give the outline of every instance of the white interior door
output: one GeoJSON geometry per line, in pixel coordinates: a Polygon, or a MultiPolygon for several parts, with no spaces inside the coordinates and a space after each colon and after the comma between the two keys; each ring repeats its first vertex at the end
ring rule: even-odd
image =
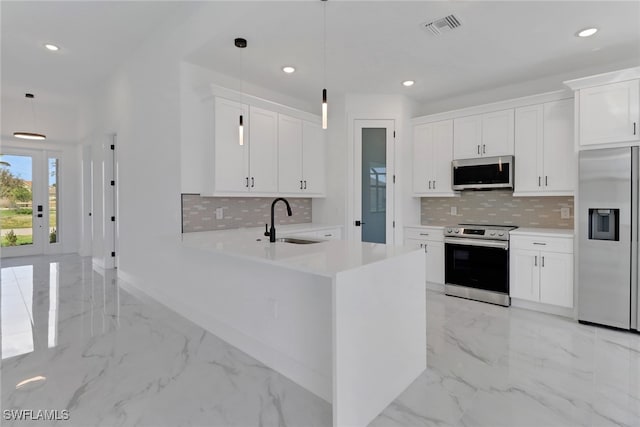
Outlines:
{"type": "Polygon", "coordinates": [[[58,204],[60,190],[59,177],[61,162],[61,154],[52,151],[25,149],[15,149],[4,147],[0,159],[1,163],[0,168],[1,179],[0,186],[0,234],[3,257],[36,255],[60,252],[60,211],[58,204]]]}
{"type": "Polygon", "coordinates": [[[394,165],[394,133],[395,125],[393,120],[355,120],[354,127],[354,218],[351,224],[353,239],[358,241],[393,244],[394,204],[394,192],[393,177],[395,172],[394,165]]]}

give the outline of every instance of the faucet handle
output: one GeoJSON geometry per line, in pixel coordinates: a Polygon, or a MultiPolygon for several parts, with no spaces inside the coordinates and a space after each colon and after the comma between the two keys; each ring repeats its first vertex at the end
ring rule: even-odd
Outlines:
{"type": "Polygon", "coordinates": [[[265,229],[264,236],[270,236],[270,234],[268,230],[268,224],[265,224],[265,229]]]}

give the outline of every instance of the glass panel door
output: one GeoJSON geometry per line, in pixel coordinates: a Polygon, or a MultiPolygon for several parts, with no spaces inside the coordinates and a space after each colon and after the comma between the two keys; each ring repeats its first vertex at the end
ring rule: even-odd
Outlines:
{"type": "Polygon", "coordinates": [[[33,188],[34,157],[30,155],[1,154],[0,159],[0,222],[1,246],[4,251],[14,252],[14,248],[34,245],[34,217],[33,188]]]}
{"type": "Polygon", "coordinates": [[[365,242],[380,243],[386,243],[386,192],[387,188],[386,147],[386,128],[362,128],[362,177],[361,181],[362,207],[362,235],[361,240],[365,242]]]}
{"type": "Polygon", "coordinates": [[[59,163],[59,159],[54,157],[48,157],[48,189],[47,196],[48,200],[49,234],[48,244],[53,244],[59,242],[58,234],[59,224],[58,206],[59,192],[58,183],[59,163]]]}

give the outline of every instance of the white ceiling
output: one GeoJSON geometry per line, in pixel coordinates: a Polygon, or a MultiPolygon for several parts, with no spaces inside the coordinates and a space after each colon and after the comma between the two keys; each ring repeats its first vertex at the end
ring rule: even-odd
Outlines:
{"type": "Polygon", "coordinates": [[[532,93],[562,88],[561,79],[626,67],[640,65],[640,1],[496,1],[331,1],[302,0],[298,1],[234,1],[197,2],[173,1],[41,1],[1,1],[1,57],[3,109],[7,98],[17,100],[30,90],[44,103],[74,104],[79,96],[97,86],[146,39],[176,26],[192,14],[206,14],[211,36],[208,42],[194,46],[185,60],[224,74],[242,76],[243,80],[315,105],[325,83],[330,95],[340,92],[406,94],[423,105],[437,106],[472,93],[483,93],[487,103],[499,93],[502,97],[521,96],[523,86],[532,93]],[[421,28],[421,23],[446,16],[452,13],[460,19],[463,27],[435,38],[421,28]],[[326,76],[323,72],[322,37],[322,7],[327,13],[327,53],[326,76]],[[594,37],[583,39],[575,37],[576,30],[593,25],[601,29],[594,37]],[[233,46],[233,37],[247,37],[250,46],[241,52],[233,46]],[[54,42],[62,47],[61,52],[51,53],[41,47],[46,42],[54,42]],[[281,70],[282,65],[295,65],[298,72],[286,76],[281,70]],[[417,84],[411,88],[403,88],[399,82],[412,78],[417,84]],[[493,89],[511,87],[510,91],[493,89]]]}

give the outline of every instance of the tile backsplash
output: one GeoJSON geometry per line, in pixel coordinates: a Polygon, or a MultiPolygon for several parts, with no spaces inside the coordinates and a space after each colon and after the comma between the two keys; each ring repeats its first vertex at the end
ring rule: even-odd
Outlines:
{"type": "Polygon", "coordinates": [[[421,225],[453,225],[461,223],[470,223],[512,225],[521,227],[554,228],[573,229],[574,197],[547,196],[525,197],[512,197],[512,190],[494,190],[490,191],[463,191],[460,197],[434,198],[421,198],[421,225]],[[561,219],[560,208],[570,208],[570,219],[561,219]],[[451,215],[451,207],[457,207],[457,215],[451,215]]]}
{"type": "MultiPolygon", "coordinates": [[[[271,204],[274,198],[245,197],[205,197],[195,194],[182,194],[182,232],[208,231],[246,227],[258,227],[270,222],[270,212],[271,204]],[[216,208],[223,208],[223,219],[216,219],[216,208]]],[[[293,214],[290,218],[286,213],[286,205],[279,201],[275,208],[275,219],[277,224],[287,224],[310,223],[312,219],[312,204],[310,198],[288,198],[293,214]]]]}

